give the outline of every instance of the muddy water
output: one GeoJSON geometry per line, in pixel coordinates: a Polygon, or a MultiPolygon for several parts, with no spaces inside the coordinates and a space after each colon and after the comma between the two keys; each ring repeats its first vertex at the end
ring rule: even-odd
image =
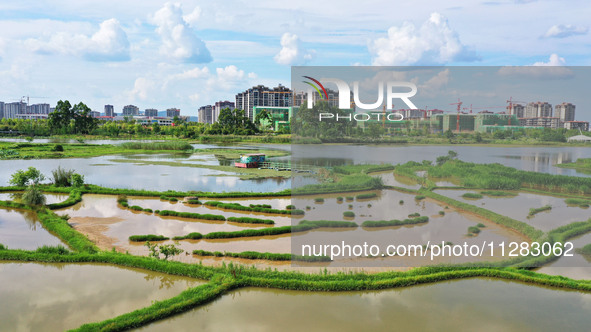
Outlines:
{"type": "MultiPolygon", "coordinates": [[[[575,251],[573,257],[566,257],[564,256],[553,262],[537,270],[537,272],[554,275],[560,275],[575,279],[591,279],[591,257],[579,253],[575,251]]],[[[581,236],[567,240],[573,243],[575,249],[579,249],[591,243],[591,233],[588,233],[581,236]]]]}
{"type": "MultiPolygon", "coordinates": [[[[61,202],[65,200],[69,197],[69,194],[51,193],[47,193],[45,194],[44,194],[46,198],[46,204],[50,204],[57,203],[61,202]]],[[[3,192],[5,193],[0,193],[0,200],[9,200],[17,202],[21,202],[22,192],[3,192]]]]}
{"type": "Polygon", "coordinates": [[[370,292],[317,293],[251,288],[237,290],[209,304],[172,318],[157,322],[138,330],[143,331],[192,331],[196,330],[235,331],[276,331],[280,325],[282,331],[498,331],[555,331],[560,330],[587,331],[591,323],[591,294],[552,289],[512,282],[486,279],[469,279],[400,289],[370,292]]]}
{"type": "Polygon", "coordinates": [[[141,270],[94,264],[49,264],[0,262],[0,299],[0,331],[60,331],[76,328],[83,324],[108,319],[149,305],[154,301],[163,300],[177,295],[185,289],[197,286],[203,282],[197,280],[141,270]]]}
{"type": "Polygon", "coordinates": [[[18,249],[33,250],[41,246],[46,245],[53,246],[63,244],[63,242],[43,228],[35,213],[30,211],[0,208],[0,243],[11,249],[18,249]]]}
{"type": "Polygon", "coordinates": [[[460,196],[467,192],[480,192],[472,190],[446,190],[435,190],[436,193],[443,195],[474,205],[479,206],[497,213],[503,215],[525,222],[536,228],[546,232],[561,226],[569,224],[576,221],[584,221],[591,217],[591,210],[577,207],[568,206],[565,202],[565,198],[557,197],[546,195],[523,192],[519,192],[517,197],[492,197],[484,195],[483,199],[467,199],[460,196]],[[546,205],[551,205],[552,209],[548,211],[544,211],[528,218],[529,208],[539,208],[546,205]]]}

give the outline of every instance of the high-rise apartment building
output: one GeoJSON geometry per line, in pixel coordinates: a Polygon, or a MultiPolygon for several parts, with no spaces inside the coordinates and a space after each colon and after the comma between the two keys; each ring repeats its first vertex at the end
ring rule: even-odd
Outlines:
{"type": "Polygon", "coordinates": [[[157,117],[158,115],[158,110],[153,108],[149,108],[151,109],[145,109],[144,115],[148,117],[157,117]]]}
{"type": "Polygon", "coordinates": [[[206,123],[210,124],[214,123],[214,110],[212,105],[208,105],[204,106],[201,106],[198,110],[198,122],[201,123],[206,123]]]}
{"type": "Polygon", "coordinates": [[[133,105],[127,105],[123,107],[122,114],[124,116],[135,116],[139,115],[139,109],[137,106],[133,105]]]}
{"type": "Polygon", "coordinates": [[[255,86],[243,92],[237,94],[235,100],[236,98],[235,108],[240,109],[245,111],[245,115],[252,121],[254,116],[253,109],[255,106],[286,107],[292,106],[293,102],[293,92],[288,88],[280,84],[278,86],[272,89],[262,85],[255,86]]]}
{"type": "Polygon", "coordinates": [[[174,108],[170,108],[166,110],[166,117],[173,118],[176,116],[180,116],[180,109],[174,108]]]}
{"type": "Polygon", "coordinates": [[[526,105],[525,111],[524,118],[533,118],[552,117],[552,105],[547,102],[531,102],[526,105]]]}
{"type": "Polygon", "coordinates": [[[564,122],[575,121],[575,105],[571,103],[569,103],[563,102],[563,103],[555,105],[555,116],[559,118],[561,122],[564,122]]]}
{"type": "Polygon", "coordinates": [[[105,104],[104,109],[105,116],[112,117],[116,116],[115,115],[114,109],[113,105],[106,105],[105,104]]]}

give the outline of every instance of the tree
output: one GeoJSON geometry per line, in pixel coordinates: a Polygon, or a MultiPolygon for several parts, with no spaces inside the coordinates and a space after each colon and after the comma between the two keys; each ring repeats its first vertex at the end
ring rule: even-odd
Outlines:
{"type": "Polygon", "coordinates": [[[170,257],[180,254],[185,251],[177,247],[178,243],[172,244],[163,245],[151,244],[148,240],[145,244],[150,252],[149,256],[160,260],[160,254],[164,255],[164,260],[166,260],[170,257]]]}
{"type": "Polygon", "coordinates": [[[82,102],[72,106],[68,100],[64,101],[59,100],[54,111],[48,115],[48,123],[52,132],[57,133],[75,133],[88,134],[98,126],[98,120],[90,116],[91,109],[82,102]]]}
{"type": "Polygon", "coordinates": [[[264,121],[269,122],[271,127],[273,123],[272,121],[272,117],[270,113],[265,110],[260,111],[262,112],[257,113],[254,123],[258,126],[262,126],[261,122],[264,121]]]}
{"type": "Polygon", "coordinates": [[[46,201],[46,197],[45,196],[40,189],[39,189],[37,184],[32,184],[28,186],[23,195],[22,198],[23,203],[30,205],[44,205],[46,201]]]}
{"type": "Polygon", "coordinates": [[[24,186],[28,184],[28,183],[37,184],[45,179],[45,176],[37,169],[33,167],[28,167],[27,171],[19,170],[13,174],[11,176],[9,183],[15,186],[24,186]]]}

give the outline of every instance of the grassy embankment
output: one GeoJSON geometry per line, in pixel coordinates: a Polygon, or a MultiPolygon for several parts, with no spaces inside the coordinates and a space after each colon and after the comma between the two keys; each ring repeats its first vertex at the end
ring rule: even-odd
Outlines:
{"type": "MultiPolygon", "coordinates": [[[[440,281],[481,276],[520,281],[543,285],[591,292],[591,283],[587,281],[577,281],[557,276],[549,276],[529,271],[509,268],[457,267],[440,267],[418,268],[405,272],[389,272],[370,275],[361,273],[315,274],[305,274],[294,272],[263,271],[250,268],[237,267],[232,264],[218,268],[160,260],[110,252],[99,252],[93,244],[85,237],[71,228],[66,222],[48,210],[42,210],[42,222],[44,226],[53,225],[54,232],[75,251],[61,254],[18,250],[0,250],[0,259],[10,260],[49,262],[92,262],[109,263],[210,280],[208,284],[188,290],[175,297],[129,313],[102,322],[83,325],[80,330],[101,330],[112,331],[142,326],[150,322],[183,312],[214,299],[234,288],[252,286],[313,291],[333,291],[381,289],[407,286],[440,281]]],[[[562,240],[569,236],[591,229],[591,222],[583,222],[565,227],[549,235],[557,240],[562,240]]],[[[9,201],[5,205],[20,208],[29,208],[9,201]]]]}

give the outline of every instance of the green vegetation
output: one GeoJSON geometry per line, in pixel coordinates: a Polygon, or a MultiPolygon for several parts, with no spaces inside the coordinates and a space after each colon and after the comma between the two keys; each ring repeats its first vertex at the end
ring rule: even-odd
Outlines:
{"type": "Polygon", "coordinates": [[[490,190],[488,191],[481,191],[480,194],[489,196],[498,197],[509,197],[516,196],[519,194],[512,192],[511,192],[490,190]]]}
{"type": "Polygon", "coordinates": [[[45,179],[45,176],[37,169],[33,167],[29,167],[26,171],[20,170],[11,175],[11,180],[10,178],[9,183],[15,186],[20,187],[26,186],[28,184],[38,184],[45,179]]]}
{"type": "Polygon", "coordinates": [[[68,100],[64,101],[58,101],[54,111],[49,114],[47,123],[51,132],[55,134],[73,134],[78,133],[83,134],[87,134],[94,130],[98,127],[98,120],[90,116],[91,109],[82,102],[72,106],[68,100]]]}
{"type": "Polygon", "coordinates": [[[353,201],[354,199],[355,198],[351,196],[347,196],[346,199],[346,201],[353,201]]]}
{"type": "Polygon", "coordinates": [[[324,203],[324,198],[315,198],[314,201],[316,203],[324,203]]]}
{"type": "MultiPolygon", "coordinates": [[[[269,204],[249,204],[249,207],[254,208],[269,208],[269,209],[273,207],[269,204]]],[[[286,209],[289,209],[287,206],[286,209]]]]}
{"type": "Polygon", "coordinates": [[[403,205],[404,204],[404,200],[400,200],[399,203],[399,205],[403,205]]]}
{"type": "Polygon", "coordinates": [[[162,241],[169,240],[169,237],[161,236],[163,235],[157,235],[149,234],[147,235],[133,235],[129,237],[129,240],[133,242],[137,242],[154,241],[162,241]]]}
{"type": "Polygon", "coordinates": [[[344,199],[344,198],[340,196],[336,198],[336,199],[338,203],[342,203],[344,199]]]}
{"type": "Polygon", "coordinates": [[[160,260],[160,255],[164,256],[163,258],[165,261],[170,257],[178,255],[185,251],[181,249],[174,244],[161,244],[163,245],[151,244],[150,242],[146,242],[145,245],[150,252],[149,256],[160,260]]]}
{"type": "Polygon", "coordinates": [[[169,210],[156,210],[158,211],[154,211],[161,216],[173,216],[177,217],[186,218],[206,220],[214,220],[225,221],[226,219],[224,216],[220,215],[206,214],[202,214],[186,212],[180,212],[169,210]]]}
{"type": "Polygon", "coordinates": [[[445,215],[445,211],[441,210],[440,212],[439,210],[439,215],[442,216],[443,216],[445,215]]]}
{"type": "Polygon", "coordinates": [[[377,189],[381,189],[383,185],[381,178],[374,177],[364,174],[352,174],[350,175],[345,175],[341,177],[335,182],[328,182],[317,184],[311,184],[296,188],[293,189],[293,194],[300,195],[313,194],[334,193],[341,192],[364,191],[377,189]]]}
{"type": "Polygon", "coordinates": [[[591,158],[578,158],[575,162],[571,163],[567,163],[557,164],[555,166],[563,168],[568,168],[575,169],[582,172],[587,173],[591,172],[591,158]]]}
{"type": "Polygon", "coordinates": [[[43,246],[36,249],[35,252],[38,253],[45,254],[62,255],[66,255],[71,253],[68,249],[61,245],[53,246],[43,245],[43,246]]]}
{"type": "Polygon", "coordinates": [[[468,234],[472,235],[476,235],[481,232],[480,228],[476,226],[472,226],[468,227],[468,234]]]}
{"type": "Polygon", "coordinates": [[[193,147],[188,143],[184,141],[168,141],[166,142],[126,142],[121,144],[121,147],[125,149],[136,150],[180,150],[184,151],[189,150],[193,150],[193,147]]]}
{"type": "Polygon", "coordinates": [[[481,228],[485,228],[486,226],[484,224],[480,223],[479,222],[476,226],[476,227],[481,228]]]}
{"type": "Polygon", "coordinates": [[[355,165],[349,165],[335,166],[332,170],[336,173],[348,175],[358,173],[363,174],[367,174],[377,172],[389,171],[395,169],[394,165],[388,164],[375,165],[371,164],[359,164],[355,165]]]}
{"type": "Polygon", "coordinates": [[[591,256],[591,244],[588,244],[586,245],[577,251],[580,253],[587,256],[591,256]]]}
{"type": "Polygon", "coordinates": [[[22,199],[23,203],[30,205],[44,205],[46,201],[46,198],[41,191],[38,186],[39,185],[32,184],[27,187],[27,188],[22,196],[22,199]]]}
{"type": "Polygon", "coordinates": [[[413,218],[420,217],[420,213],[416,212],[408,215],[409,218],[413,218]]]}
{"type": "Polygon", "coordinates": [[[58,166],[58,168],[52,171],[52,176],[54,185],[58,187],[68,187],[72,186],[71,180],[74,173],[74,170],[67,170],[60,167],[62,166],[58,166]]]}
{"type": "Polygon", "coordinates": [[[552,209],[552,207],[551,205],[547,205],[539,208],[530,208],[528,216],[530,217],[534,216],[539,213],[544,211],[548,211],[552,209]]]}
{"type": "Polygon", "coordinates": [[[232,238],[249,237],[264,236],[279,235],[293,232],[292,231],[292,226],[283,226],[281,227],[277,227],[258,229],[248,229],[240,231],[228,232],[214,232],[203,235],[203,239],[221,239],[232,238]]]}
{"type": "Polygon", "coordinates": [[[364,194],[360,194],[356,196],[356,198],[357,200],[368,199],[374,198],[378,196],[377,193],[366,193],[364,194]]]}
{"type": "Polygon", "coordinates": [[[370,221],[365,221],[362,223],[362,227],[386,227],[406,225],[417,224],[427,223],[430,219],[426,216],[421,216],[423,217],[419,217],[401,220],[395,220],[397,219],[392,220],[370,221]]]}
{"type": "Polygon", "coordinates": [[[472,193],[468,192],[469,193],[465,193],[461,196],[464,198],[471,199],[479,199],[483,197],[481,194],[476,193],[472,193]]]}
{"type": "Polygon", "coordinates": [[[355,213],[351,211],[345,211],[344,213],[343,211],[343,216],[349,218],[351,218],[355,217],[355,213]]]}
{"type": "Polygon", "coordinates": [[[591,200],[574,198],[568,198],[564,200],[567,205],[573,205],[578,206],[583,208],[587,208],[590,206],[591,202],[591,200]]]}
{"type": "Polygon", "coordinates": [[[203,238],[203,235],[200,233],[196,232],[192,232],[184,236],[177,236],[173,237],[173,240],[194,240],[198,240],[203,238]]]}
{"type": "Polygon", "coordinates": [[[289,205],[287,205],[286,208],[288,210],[292,210],[296,209],[296,206],[291,204],[289,205]]]}
{"type": "Polygon", "coordinates": [[[238,203],[225,203],[217,201],[208,201],[203,204],[205,205],[220,208],[232,210],[243,211],[257,212],[273,214],[303,215],[305,211],[296,209],[288,209],[284,210],[276,209],[261,207],[256,207],[244,206],[238,203]]]}
{"type": "Polygon", "coordinates": [[[200,205],[203,203],[199,200],[192,199],[188,199],[186,202],[187,204],[200,205]]]}
{"type": "Polygon", "coordinates": [[[302,256],[289,254],[271,253],[266,252],[262,253],[254,251],[247,251],[238,253],[226,252],[223,253],[218,251],[212,252],[201,250],[194,250],[193,255],[204,256],[227,257],[237,258],[248,259],[256,260],[255,259],[275,261],[292,261],[319,262],[326,262],[331,261],[330,257],[326,256],[302,256]]]}
{"type": "Polygon", "coordinates": [[[427,197],[424,195],[416,195],[415,198],[415,200],[419,201],[422,200],[423,200],[427,197]]]}
{"type": "Polygon", "coordinates": [[[268,219],[263,219],[247,217],[228,217],[226,221],[240,223],[262,224],[265,224],[272,225],[276,223],[272,220],[268,219]]]}

